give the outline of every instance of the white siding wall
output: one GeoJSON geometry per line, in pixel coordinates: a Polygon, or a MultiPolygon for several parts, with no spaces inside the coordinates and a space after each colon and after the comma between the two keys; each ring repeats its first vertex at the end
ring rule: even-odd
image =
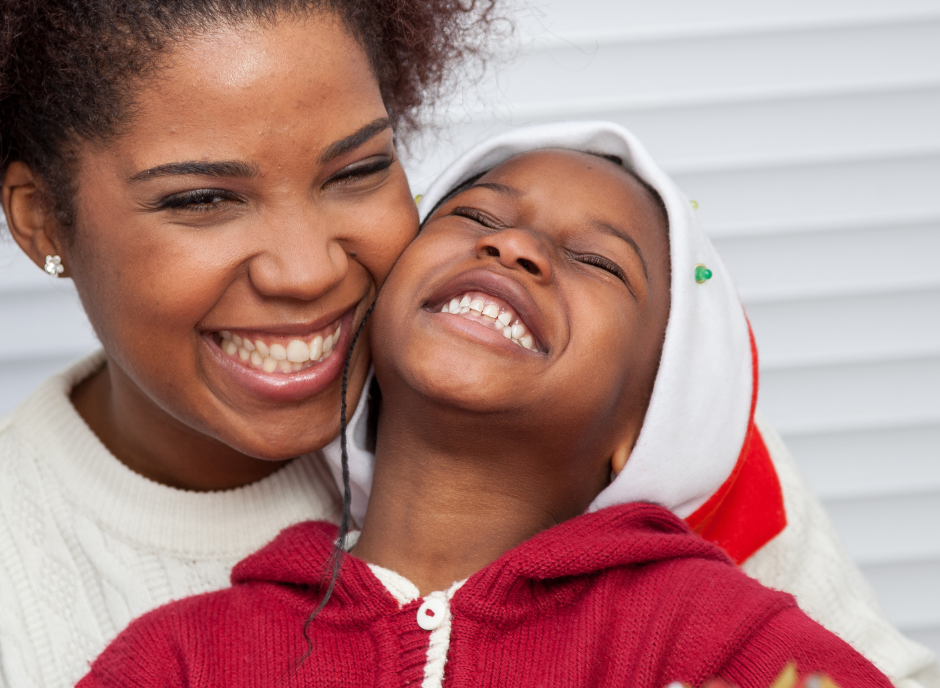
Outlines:
{"type": "MultiPolygon", "coordinates": [[[[543,0],[520,15],[520,57],[479,88],[483,105],[469,92],[452,111],[453,122],[430,154],[409,164],[417,193],[457,151],[487,135],[526,122],[576,118],[609,118],[633,129],[689,195],[700,202],[700,216],[736,278],[756,333],[762,360],[761,406],[783,435],[828,508],[847,545],[875,587],[893,620],[903,629],[940,652],[940,0],[667,0],[543,0]]],[[[9,241],[0,242],[0,413],[6,412],[47,374],[96,345],[69,282],[56,283],[24,260],[9,241]]]]}

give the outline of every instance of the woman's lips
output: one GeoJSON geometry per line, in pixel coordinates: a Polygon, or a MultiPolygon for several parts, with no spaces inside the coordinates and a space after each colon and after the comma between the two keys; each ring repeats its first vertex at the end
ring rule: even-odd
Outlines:
{"type": "Polygon", "coordinates": [[[254,395],[276,401],[297,401],[314,396],[332,384],[341,373],[352,336],[354,310],[352,309],[326,326],[301,336],[289,336],[237,329],[203,333],[203,340],[207,343],[210,353],[230,380],[254,395]]]}

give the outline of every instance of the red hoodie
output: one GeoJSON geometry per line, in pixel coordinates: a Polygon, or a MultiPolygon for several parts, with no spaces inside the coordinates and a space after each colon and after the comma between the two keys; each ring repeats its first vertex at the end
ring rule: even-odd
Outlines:
{"type": "MultiPolygon", "coordinates": [[[[801,673],[825,672],[843,688],[891,688],[889,681],[853,649],[804,615],[789,595],[765,588],[739,571],[721,550],[691,533],[685,524],[663,508],[647,504],[629,504],[584,515],[540,533],[471,577],[449,603],[452,622],[444,684],[448,687],[600,687],[662,688],[674,680],[698,686],[711,677],[720,677],[742,688],[767,688],[788,661],[796,661],[801,673]]],[[[331,524],[309,522],[286,529],[272,543],[235,566],[231,588],[171,603],[138,619],[105,650],[78,687],[110,686],[347,687],[421,685],[431,633],[416,623],[421,599],[400,607],[363,561],[347,555],[333,597],[308,630],[313,652],[301,663],[305,653],[304,622],[314,609],[337,528],[331,524]]]]}

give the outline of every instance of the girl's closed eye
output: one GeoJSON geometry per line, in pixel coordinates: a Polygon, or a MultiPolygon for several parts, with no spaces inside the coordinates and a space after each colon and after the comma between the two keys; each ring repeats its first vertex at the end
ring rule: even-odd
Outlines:
{"type": "Polygon", "coordinates": [[[490,229],[505,229],[506,225],[502,222],[496,219],[487,213],[474,208],[461,206],[456,208],[452,211],[452,215],[454,215],[467,218],[490,229]]]}
{"type": "Polygon", "coordinates": [[[617,264],[606,258],[598,255],[590,254],[573,254],[574,260],[590,265],[592,265],[611,273],[627,285],[627,280],[625,272],[617,264]]]}

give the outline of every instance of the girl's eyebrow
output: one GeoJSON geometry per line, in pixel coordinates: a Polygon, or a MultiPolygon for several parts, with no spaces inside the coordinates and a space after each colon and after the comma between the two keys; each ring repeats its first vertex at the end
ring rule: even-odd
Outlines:
{"type": "Polygon", "coordinates": [[[647,283],[649,283],[649,278],[647,264],[645,259],[638,245],[635,241],[627,232],[607,223],[595,219],[590,221],[594,227],[602,232],[616,237],[621,239],[630,245],[640,260],[647,283]]]}
{"type": "Polygon", "coordinates": [[[519,190],[513,187],[503,184],[492,182],[475,183],[470,188],[484,188],[489,189],[501,194],[515,198],[521,197],[524,194],[519,190]]]}

